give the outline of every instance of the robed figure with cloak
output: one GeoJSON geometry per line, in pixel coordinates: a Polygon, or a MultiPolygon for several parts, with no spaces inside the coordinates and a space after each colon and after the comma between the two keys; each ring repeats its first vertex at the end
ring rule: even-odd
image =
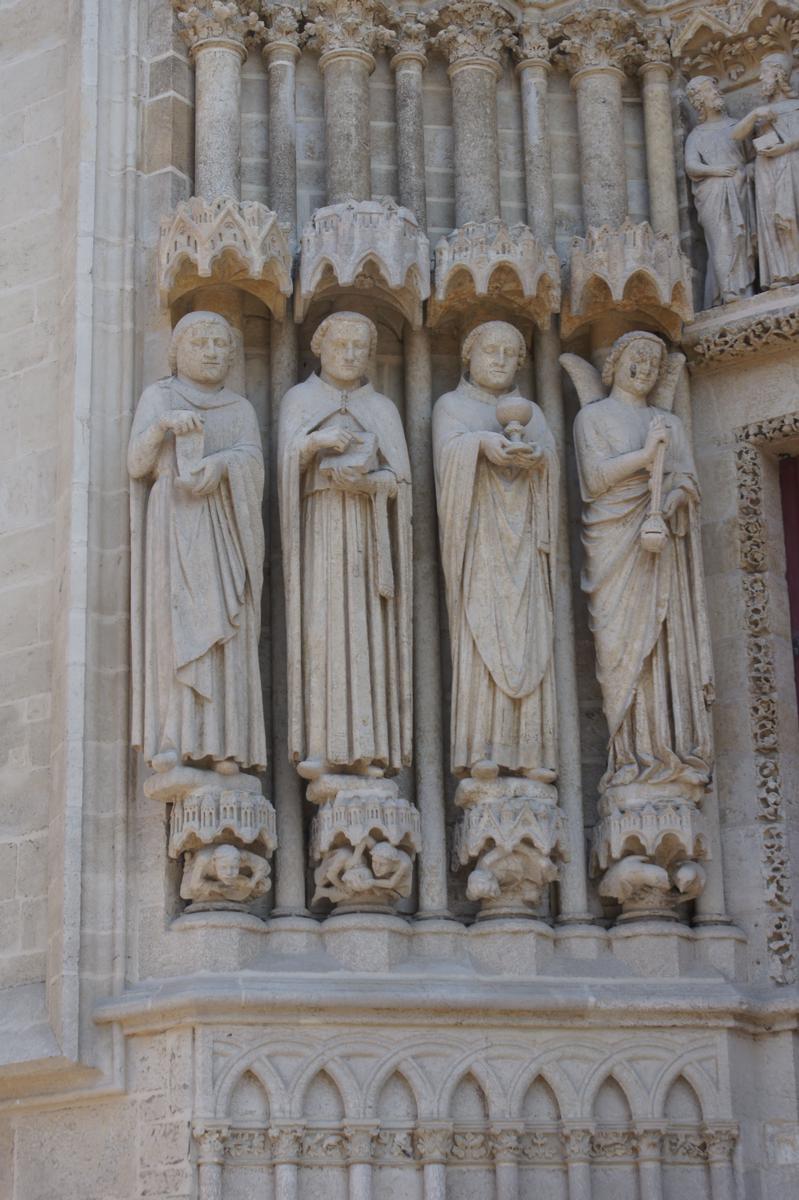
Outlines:
{"type": "Polygon", "coordinates": [[[558,465],[554,441],[540,408],[521,398],[512,385],[526,352],[523,337],[515,327],[503,322],[490,322],[477,327],[464,341],[462,355],[464,374],[457,388],[436,401],[433,418],[434,459],[440,534],[452,653],[451,768],[454,775],[488,779],[514,773],[546,784],[555,780],[557,759],[556,703],[553,670],[554,551],[557,538],[558,465]],[[502,407],[510,401],[509,413],[521,402],[526,424],[518,429],[516,442],[503,434],[502,407]]]}
{"type": "Polygon", "coordinates": [[[713,694],[700,533],[699,489],[692,451],[681,419],[670,409],[677,377],[684,361],[679,354],[668,360],[663,342],[654,334],[634,331],[618,339],[604,364],[601,383],[591,364],[568,354],[561,359],[577,385],[583,406],[575,421],[574,438],[583,504],[583,583],[595,645],[597,671],[609,733],[609,759],[599,792],[640,800],[650,795],[696,798],[710,781],[713,757],[709,707],[713,694]],[[659,535],[654,553],[649,536],[654,508],[659,535]],[[604,399],[602,384],[613,388],[604,399]],[[662,494],[662,507],[653,503],[662,494]]]}
{"type": "Polygon", "coordinates": [[[366,377],[377,336],[373,322],[357,313],[338,313],[326,318],[315,332],[311,348],[321,359],[321,371],[288,391],[281,403],[279,434],[279,490],[286,604],[288,663],[289,757],[305,779],[340,773],[377,775],[396,772],[410,762],[412,739],[412,576],[410,464],[401,418],[392,400],[376,391],[366,377]]]}
{"type": "Polygon", "coordinates": [[[258,651],[264,548],[261,508],[265,470],[257,418],[249,400],[224,386],[231,364],[233,345],[230,327],[221,315],[197,311],[183,318],[174,329],[170,354],[172,376],[145,389],[137,408],[129,441],[128,466],[131,481],[133,746],[142,750],[146,762],[162,773],[187,763],[232,775],[241,768],[264,770],[267,760],[258,651]]]}

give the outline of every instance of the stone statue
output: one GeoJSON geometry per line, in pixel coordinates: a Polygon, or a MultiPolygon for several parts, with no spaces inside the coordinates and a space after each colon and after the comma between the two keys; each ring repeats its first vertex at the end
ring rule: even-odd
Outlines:
{"type": "Polygon", "coordinates": [[[264,469],[258,422],[249,401],[224,387],[231,366],[232,336],[226,320],[212,312],[194,312],[183,318],[174,329],[170,352],[171,376],[145,389],[136,411],[128,451],[132,504],[133,743],[158,773],[188,763],[231,775],[244,768],[264,770],[267,759],[258,656],[264,540],[261,512],[264,469]]]}
{"type": "Polygon", "coordinates": [[[264,546],[261,506],[265,476],[258,421],[249,400],[226,388],[233,352],[232,330],[223,317],[211,312],[192,312],[176,324],[170,348],[171,376],[145,389],[136,411],[128,447],[131,499],[132,742],[156,773],[144,783],[147,796],[172,803],[170,852],[176,857],[192,848],[180,834],[186,810],[203,809],[202,843],[211,842],[232,824],[243,841],[260,843],[267,854],[274,845],[274,812],[249,771],[263,771],[267,761],[258,650],[264,546]],[[258,820],[246,820],[256,805],[258,820]]]}
{"type": "MultiPolygon", "coordinates": [[[[367,377],[378,337],[373,322],[358,313],[341,312],[325,318],[313,336],[312,349],[321,359],[321,371],[290,390],[281,403],[279,438],[279,485],[286,599],[288,658],[289,754],[299,773],[311,782],[308,798],[337,814],[336,796],[355,779],[358,786],[348,804],[371,805],[380,832],[379,806],[389,802],[396,818],[397,785],[388,778],[410,762],[412,737],[412,575],[410,466],[402,422],[395,404],[373,388],[367,377]]],[[[418,822],[418,813],[404,800],[406,811],[389,840],[398,845],[418,822]]],[[[339,839],[331,832],[332,844],[319,853],[324,856],[339,839]]]]}
{"type": "Polygon", "coordinates": [[[687,97],[699,115],[699,123],[688,135],[685,147],[685,170],[692,182],[694,201],[708,250],[708,261],[705,283],[704,306],[709,307],[752,294],[756,271],[754,245],[755,216],[750,174],[743,143],[732,135],[737,122],[726,112],[725,102],[716,80],[708,76],[697,76],[687,84],[687,97]]]}
{"type": "Polygon", "coordinates": [[[766,54],[761,63],[760,78],[761,93],[765,104],[754,109],[735,126],[733,136],[740,141],[755,132],[755,192],[760,283],[762,288],[775,288],[799,281],[799,97],[790,85],[793,61],[789,53],[766,54]]]}
{"type": "Polygon", "coordinates": [[[433,414],[434,457],[440,533],[452,651],[451,771],[462,780],[455,802],[471,809],[479,797],[511,815],[507,802],[511,791],[523,810],[527,800],[546,795],[554,810],[557,755],[556,709],[553,658],[553,607],[559,471],[554,441],[540,407],[523,398],[514,387],[515,377],[527,354],[523,337],[515,327],[499,320],[480,325],[466,337],[461,351],[464,374],[456,390],[438,399],[433,414]],[[519,778],[530,784],[518,788],[519,778]]]}
{"type": "Polygon", "coordinates": [[[240,902],[253,900],[265,894],[270,886],[268,862],[260,856],[228,843],[224,843],[186,854],[186,865],[180,891],[181,897],[195,903],[227,901],[240,902]]]}
{"type": "Polygon", "coordinates": [[[366,898],[380,900],[387,896],[395,900],[410,896],[412,882],[412,859],[408,853],[386,841],[378,841],[368,836],[361,839],[355,847],[343,846],[334,850],[324,858],[314,875],[315,889],[313,903],[327,898],[335,903],[362,901],[366,898]],[[370,866],[363,861],[369,850],[370,866]]]}
{"type": "Polygon", "coordinates": [[[600,821],[595,840],[595,855],[600,867],[642,847],[665,872],[664,902],[675,900],[667,872],[705,853],[706,842],[698,808],[712,773],[713,749],[709,709],[713,691],[700,539],[699,492],[692,451],[680,418],[670,410],[684,357],[668,354],[660,337],[639,330],[624,335],[614,343],[600,377],[591,365],[570,354],[560,359],[575,382],[583,405],[574,425],[575,445],[583,504],[584,565],[581,584],[587,597],[599,679],[610,737],[608,766],[600,785],[600,821]]]}

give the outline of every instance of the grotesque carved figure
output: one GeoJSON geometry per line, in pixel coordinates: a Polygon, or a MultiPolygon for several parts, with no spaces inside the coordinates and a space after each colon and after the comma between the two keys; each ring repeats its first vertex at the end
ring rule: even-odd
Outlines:
{"type": "Polygon", "coordinates": [[[755,190],[760,281],[763,288],[773,288],[796,282],[799,278],[799,98],[790,85],[793,62],[791,54],[768,54],[762,59],[760,75],[761,92],[765,104],[756,108],[738,123],[733,132],[735,138],[742,140],[755,132],[755,190]]]}
{"type": "Polygon", "coordinates": [[[308,780],[332,772],[378,775],[399,770],[411,757],[411,511],[410,466],[401,418],[393,402],[374,390],[367,377],[377,333],[370,319],[355,313],[339,313],[325,319],[314,334],[312,349],[321,357],[321,371],[286,393],[281,406],[279,443],[281,516],[288,629],[290,757],[308,780]]]}
{"type": "Polygon", "coordinates": [[[181,897],[196,902],[249,902],[265,894],[270,886],[268,862],[260,856],[226,843],[188,853],[180,891],[181,897]]]}
{"type": "Polygon", "coordinates": [[[697,76],[687,86],[687,96],[699,115],[699,124],[688,135],[685,148],[685,169],[692,182],[694,200],[708,250],[704,303],[706,307],[751,295],[755,276],[754,231],[754,205],[750,175],[742,141],[732,136],[737,122],[727,114],[724,100],[716,80],[708,76],[697,76]]]}
{"type": "Polygon", "coordinates": [[[683,356],[667,357],[664,344],[656,335],[639,331],[619,337],[606,360],[600,381],[591,365],[566,354],[562,360],[577,384],[583,406],[575,422],[575,443],[583,502],[583,540],[585,552],[582,586],[587,595],[599,679],[610,736],[608,766],[600,785],[600,825],[594,847],[600,866],[642,848],[658,866],[670,866],[680,845],[680,860],[689,860],[704,852],[704,833],[697,807],[711,776],[713,753],[709,706],[713,696],[700,542],[699,492],[692,451],[680,418],[670,410],[683,356]],[[612,390],[603,399],[603,384],[612,390]]]}
{"type": "Polygon", "coordinates": [[[369,835],[361,839],[355,847],[341,846],[327,855],[314,873],[315,890],[313,902],[329,898],[333,903],[396,900],[410,896],[412,881],[412,860],[409,854],[387,841],[377,841],[369,835]]]}
{"type": "Polygon", "coordinates": [[[170,351],[171,376],[145,389],[136,411],[127,455],[132,488],[133,743],[158,773],[189,763],[230,775],[244,768],[264,769],[267,761],[258,656],[264,542],[261,512],[264,470],[258,423],[250,401],[226,388],[233,347],[231,329],[221,315],[196,311],[180,320],[174,331],[170,351]]]}
{"type": "Polygon", "coordinates": [[[513,382],[525,356],[524,338],[514,326],[497,320],[476,327],[463,342],[464,375],[457,389],[436,401],[433,419],[434,455],[440,531],[452,649],[451,767],[461,779],[455,801],[465,812],[458,832],[456,859],[462,864],[482,855],[468,885],[470,898],[482,900],[485,912],[498,898],[525,911],[556,872],[548,856],[556,846],[559,826],[555,787],[557,746],[553,651],[554,552],[557,533],[558,467],[554,442],[540,408],[518,394],[513,382]],[[493,856],[485,856],[486,844],[501,847],[493,856]],[[536,858],[547,861],[543,872],[536,858]]]}

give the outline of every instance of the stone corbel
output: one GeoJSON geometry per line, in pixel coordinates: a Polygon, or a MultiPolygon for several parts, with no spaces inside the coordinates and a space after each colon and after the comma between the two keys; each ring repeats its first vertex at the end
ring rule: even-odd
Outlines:
{"type": "Polygon", "coordinates": [[[318,209],[302,231],[299,274],[295,303],[295,320],[301,323],[314,300],[342,288],[352,287],[376,289],[392,307],[396,307],[415,329],[421,328],[424,302],[430,295],[430,259],[429,242],[412,212],[387,198],[382,200],[348,201],[318,209]]]}
{"type": "Polygon", "coordinates": [[[691,264],[681,250],[678,237],[666,233],[655,234],[647,222],[637,224],[627,219],[618,229],[607,225],[590,228],[584,238],[574,238],[561,316],[561,334],[565,341],[580,329],[611,312],[645,316],[672,341],[679,341],[683,324],[693,319],[691,264]]]}

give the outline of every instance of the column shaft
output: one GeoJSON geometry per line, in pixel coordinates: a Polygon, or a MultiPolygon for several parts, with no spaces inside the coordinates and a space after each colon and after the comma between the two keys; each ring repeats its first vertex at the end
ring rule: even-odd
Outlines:
{"type": "Polygon", "coordinates": [[[349,1200],[372,1200],[372,1168],[370,1163],[350,1163],[349,1170],[349,1200]]]}
{"type": "Polygon", "coordinates": [[[550,136],[547,99],[549,66],[545,62],[527,61],[520,64],[519,69],[524,145],[524,154],[528,225],[536,237],[547,246],[554,245],[554,203],[550,136]]]}
{"type": "Polygon", "coordinates": [[[432,454],[432,372],[429,333],[426,327],[415,331],[406,327],[405,358],[406,430],[413,471],[414,631],[414,762],[416,803],[421,815],[422,847],[418,862],[418,916],[430,917],[447,915],[447,860],[444,803],[442,701],[439,619],[437,516],[432,454]]]}
{"type": "Polygon", "coordinates": [[[435,1163],[425,1163],[423,1167],[423,1200],[447,1200],[446,1193],[446,1164],[437,1162],[435,1163]]]}
{"type": "Polygon", "coordinates": [[[268,75],[269,186],[269,203],[279,220],[290,224],[293,231],[296,226],[296,122],[295,89],[296,60],[300,50],[292,44],[283,42],[267,46],[264,53],[268,75]]]}
{"type": "Polygon", "coordinates": [[[735,1180],[731,1160],[711,1159],[710,1164],[711,1194],[712,1200],[730,1200],[736,1196],[735,1180]]]}
{"type": "Polygon", "coordinates": [[[499,1161],[495,1166],[496,1192],[497,1200],[519,1200],[519,1173],[518,1164],[513,1161],[499,1161]]]}
{"type": "Polygon", "coordinates": [[[366,200],[371,198],[369,77],[375,61],[369,52],[349,49],[331,51],[320,58],[320,68],[323,74],[327,185],[328,204],[336,204],[347,198],[366,200]]]}
{"type": "Polygon", "coordinates": [[[299,1173],[298,1166],[294,1163],[277,1163],[274,1168],[275,1182],[274,1194],[276,1200],[299,1200],[299,1173]]]}
{"type": "Polygon", "coordinates": [[[455,65],[450,68],[453,103],[455,184],[455,223],[458,228],[468,222],[494,219],[500,216],[500,182],[496,91],[498,68],[489,60],[455,65]]]}
{"type": "Polygon", "coordinates": [[[587,67],[577,72],[573,79],[577,102],[584,223],[586,227],[607,224],[618,228],[627,216],[627,191],[622,94],[623,72],[617,67],[587,67]]]}
{"type": "Polygon", "coordinates": [[[303,799],[301,782],[287,756],[288,736],[286,697],[287,680],[285,603],[277,485],[277,436],[280,402],[285,394],[297,381],[298,364],[297,331],[289,304],[284,322],[272,321],[271,364],[270,509],[270,587],[272,622],[272,712],[273,798],[277,819],[278,847],[275,853],[275,905],[273,915],[305,915],[305,861],[302,813],[303,799]]]}
{"type": "Polygon", "coordinates": [[[199,1166],[199,1185],[198,1190],[199,1200],[222,1200],[222,1164],[218,1162],[201,1162],[199,1166]]]}
{"type": "Polygon", "coordinates": [[[392,63],[395,71],[395,90],[399,201],[413,212],[422,228],[427,227],[423,105],[423,59],[419,56],[396,56],[392,63]]]}
{"type": "Polygon", "coordinates": [[[669,83],[670,69],[664,63],[646,63],[641,69],[650,217],[650,222],[655,232],[679,235],[679,211],[672,122],[671,99],[669,83]]]}
{"type": "Polygon", "coordinates": [[[224,196],[240,199],[241,115],[240,111],[242,51],[233,43],[209,43],[198,46],[194,54],[196,83],[195,110],[195,194],[208,201],[224,196]]]}
{"type": "Polygon", "coordinates": [[[579,1160],[572,1160],[567,1163],[568,1193],[569,1200],[592,1200],[591,1168],[589,1161],[579,1160]]]}

